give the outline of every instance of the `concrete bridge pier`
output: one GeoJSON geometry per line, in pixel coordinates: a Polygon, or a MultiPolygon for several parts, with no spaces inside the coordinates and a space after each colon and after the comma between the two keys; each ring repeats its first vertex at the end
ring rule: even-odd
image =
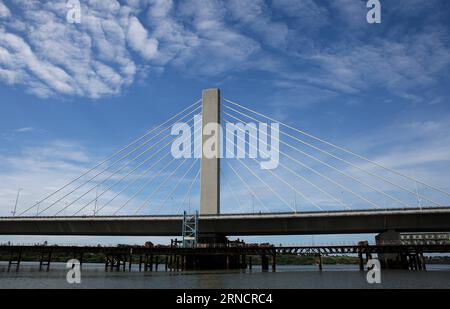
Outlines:
{"type": "MultiPolygon", "coordinates": [[[[202,94],[202,148],[201,167],[200,190],[200,215],[215,215],[220,214],[220,155],[222,150],[220,148],[221,139],[220,124],[220,89],[213,88],[204,90],[202,94]]],[[[226,242],[226,235],[211,233],[202,233],[202,226],[200,222],[198,239],[199,243],[217,244],[226,242]]]]}
{"type": "MultiPolygon", "coordinates": [[[[378,253],[378,259],[382,268],[387,269],[393,269],[426,270],[425,261],[422,252],[417,251],[413,252],[385,253],[378,253]]],[[[394,230],[389,230],[376,235],[376,245],[401,245],[400,233],[394,230]]],[[[366,260],[373,257],[367,254],[366,260]]]]}
{"type": "MultiPolygon", "coordinates": [[[[380,265],[382,269],[403,269],[404,267],[401,258],[400,254],[396,253],[378,253],[378,260],[380,261],[380,265]]],[[[375,238],[377,245],[398,245],[401,243],[400,238],[400,233],[394,230],[389,230],[378,234],[375,238]]]]}

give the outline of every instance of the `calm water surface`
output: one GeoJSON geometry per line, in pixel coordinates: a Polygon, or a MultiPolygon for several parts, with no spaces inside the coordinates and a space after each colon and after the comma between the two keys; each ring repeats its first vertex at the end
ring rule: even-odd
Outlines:
{"type": "Polygon", "coordinates": [[[151,288],[212,288],[216,289],[237,288],[430,288],[450,288],[450,265],[427,265],[428,271],[383,270],[381,274],[382,284],[368,284],[366,280],[366,272],[360,272],[357,265],[324,265],[324,270],[320,273],[315,266],[310,265],[300,266],[285,266],[279,265],[276,272],[261,272],[261,268],[255,265],[253,271],[202,271],[168,272],[163,271],[153,272],[139,272],[137,267],[133,268],[131,272],[105,271],[103,264],[83,264],[81,284],[68,284],[66,280],[67,270],[64,263],[52,263],[50,271],[39,271],[37,263],[22,262],[19,272],[12,270],[7,272],[7,263],[0,261],[0,288],[151,288]]]}

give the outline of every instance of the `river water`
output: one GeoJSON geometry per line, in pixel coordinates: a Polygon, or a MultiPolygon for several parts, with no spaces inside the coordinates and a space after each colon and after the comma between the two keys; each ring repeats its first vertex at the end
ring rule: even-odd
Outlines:
{"type": "Polygon", "coordinates": [[[64,263],[52,263],[49,271],[39,271],[37,263],[21,262],[20,270],[16,272],[14,267],[8,272],[7,262],[0,262],[0,288],[151,288],[173,289],[200,288],[210,289],[260,288],[371,288],[450,288],[450,265],[427,265],[428,271],[381,270],[381,284],[369,284],[366,279],[366,272],[360,272],[357,265],[325,265],[321,273],[315,265],[290,266],[279,265],[276,272],[262,272],[260,267],[254,265],[253,270],[239,271],[201,271],[167,272],[161,269],[157,272],[139,272],[137,267],[133,267],[131,272],[115,271],[109,271],[105,272],[103,264],[91,264],[87,263],[83,265],[80,284],[69,284],[66,280],[67,270],[64,263]]]}

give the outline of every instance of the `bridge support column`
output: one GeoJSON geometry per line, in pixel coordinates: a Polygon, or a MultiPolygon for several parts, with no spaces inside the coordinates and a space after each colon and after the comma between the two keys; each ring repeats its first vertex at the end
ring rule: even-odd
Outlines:
{"type": "Polygon", "coordinates": [[[265,255],[261,255],[261,264],[262,270],[263,272],[268,271],[269,266],[269,262],[267,256],[265,255]]]}
{"type": "Polygon", "coordinates": [[[82,268],[84,256],[84,254],[82,251],[79,256],[80,268],[81,270],[82,268]]]}
{"type": "Polygon", "coordinates": [[[44,252],[41,253],[41,254],[39,266],[39,270],[41,271],[43,266],[44,260],[44,252]]]}
{"type": "Polygon", "coordinates": [[[221,136],[220,127],[220,93],[219,89],[207,89],[203,91],[202,100],[202,147],[201,170],[201,187],[200,210],[200,215],[211,214],[220,214],[220,208],[220,151],[221,136]]]}
{"type": "Polygon", "coordinates": [[[132,268],[132,264],[133,256],[131,252],[130,253],[128,257],[129,265],[128,264],[128,269],[130,272],[132,268]]]}
{"type": "Polygon", "coordinates": [[[420,253],[420,257],[422,268],[422,270],[425,271],[427,270],[426,267],[425,259],[422,252],[420,253]]]}
{"type": "Polygon", "coordinates": [[[418,266],[418,270],[422,271],[423,267],[422,269],[422,260],[419,253],[417,253],[416,256],[418,266]]]}
{"type": "Polygon", "coordinates": [[[144,264],[144,271],[153,271],[153,255],[151,254],[147,254],[145,255],[144,264]]]}
{"type": "MultiPolygon", "coordinates": [[[[390,269],[398,269],[402,267],[401,257],[399,253],[378,253],[378,259],[380,262],[381,268],[390,269]]],[[[400,233],[394,230],[389,230],[379,234],[375,237],[377,245],[401,245],[400,237],[400,233]]]]}
{"type": "Polygon", "coordinates": [[[322,260],[322,256],[319,252],[318,257],[318,261],[319,271],[322,271],[323,267],[322,260]]]}
{"type": "Polygon", "coordinates": [[[359,269],[360,271],[364,271],[364,263],[363,256],[362,252],[360,252],[358,253],[359,265],[359,269]]]}

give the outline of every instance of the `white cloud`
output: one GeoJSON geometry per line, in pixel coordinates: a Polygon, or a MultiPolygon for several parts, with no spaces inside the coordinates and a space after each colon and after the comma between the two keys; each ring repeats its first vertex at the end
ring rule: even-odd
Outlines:
{"type": "Polygon", "coordinates": [[[273,21],[271,17],[267,12],[269,11],[263,0],[256,1],[250,0],[235,0],[231,1],[228,1],[228,8],[234,18],[240,22],[242,27],[246,29],[251,29],[256,35],[260,37],[262,42],[278,49],[282,49],[286,47],[287,43],[287,37],[289,30],[286,23],[278,21],[273,21]]]}
{"type": "Polygon", "coordinates": [[[3,2],[4,1],[0,1],[0,18],[7,18],[11,16],[10,10],[8,8],[3,2]]]}
{"type": "Polygon", "coordinates": [[[300,71],[289,73],[289,69],[279,75],[287,81],[302,82],[322,89],[331,90],[339,93],[353,95],[367,90],[386,89],[389,93],[414,103],[426,101],[439,102],[434,95],[430,95],[429,91],[441,81],[440,77],[445,75],[445,71],[450,65],[450,53],[446,43],[446,30],[430,28],[425,32],[412,33],[404,36],[400,39],[388,36],[375,39],[370,43],[365,44],[353,43],[337,44],[329,48],[317,49],[311,53],[303,54],[298,56],[300,61],[308,61],[312,67],[304,72],[300,71]]]}
{"type": "Polygon", "coordinates": [[[25,85],[28,90],[36,95],[45,97],[57,94],[83,96],[96,98],[107,95],[119,94],[124,86],[128,85],[133,81],[136,70],[136,66],[125,47],[125,34],[120,21],[129,17],[128,12],[121,13],[119,4],[104,7],[97,1],[89,1],[90,7],[82,5],[82,22],[79,26],[67,23],[65,19],[65,1],[59,1],[43,3],[37,2],[22,2],[18,0],[13,2],[20,10],[15,22],[6,22],[0,23],[0,77],[8,83],[25,85]]]}
{"type": "Polygon", "coordinates": [[[140,53],[143,57],[147,59],[151,59],[155,57],[157,53],[158,46],[158,42],[156,39],[148,37],[148,32],[142,25],[136,17],[132,17],[130,20],[130,24],[128,30],[127,39],[131,47],[136,51],[140,53]]]}
{"type": "Polygon", "coordinates": [[[9,84],[24,85],[28,91],[42,97],[62,94],[96,98],[120,94],[122,90],[133,82],[141,69],[145,75],[147,71],[161,71],[162,66],[170,65],[183,70],[189,67],[187,74],[213,75],[220,74],[233,69],[240,70],[249,65],[247,61],[259,51],[259,44],[254,40],[230,28],[224,20],[226,7],[217,1],[180,3],[175,4],[170,1],[128,1],[122,4],[116,1],[105,2],[93,0],[82,2],[81,24],[70,24],[65,20],[66,8],[63,0],[49,2],[13,0],[12,4],[20,11],[14,20],[0,21],[1,38],[0,43],[0,79],[9,84]],[[147,12],[147,20],[138,17],[147,12]]]}
{"type": "MultiPolygon", "coordinates": [[[[295,85],[344,94],[356,94],[374,86],[384,89],[399,97],[416,102],[427,100],[432,103],[443,100],[422,92],[419,88],[431,86],[450,64],[446,30],[437,21],[415,31],[407,31],[400,25],[369,38],[364,37],[368,28],[365,18],[366,9],[363,1],[341,0],[326,4],[314,0],[240,1],[195,0],[191,1],[136,0],[107,2],[95,0],[82,1],[82,24],[67,24],[65,0],[48,1],[50,2],[13,0],[7,4],[17,10],[15,18],[7,18],[9,10],[2,2],[0,24],[0,80],[11,85],[23,85],[28,91],[43,97],[57,95],[97,98],[120,94],[137,79],[170,67],[186,76],[223,78],[227,74],[248,70],[263,71],[285,89],[290,83],[292,92],[297,91],[295,85]]],[[[403,12],[394,4],[392,8],[398,15],[403,12]]],[[[411,14],[407,9],[404,15],[411,14]]]]}
{"type": "Polygon", "coordinates": [[[0,29],[0,43],[2,47],[3,60],[10,60],[10,62],[1,63],[5,66],[6,70],[11,70],[22,72],[18,76],[19,79],[27,79],[28,72],[29,72],[38,78],[42,84],[44,84],[56,91],[67,94],[73,93],[73,89],[70,85],[71,78],[64,70],[45,61],[42,61],[36,57],[29,45],[20,37],[11,33],[7,33],[2,29],[0,29]]]}
{"type": "Polygon", "coordinates": [[[23,127],[21,128],[15,129],[14,132],[19,133],[24,133],[31,132],[35,131],[35,128],[31,127],[23,127]]]}

